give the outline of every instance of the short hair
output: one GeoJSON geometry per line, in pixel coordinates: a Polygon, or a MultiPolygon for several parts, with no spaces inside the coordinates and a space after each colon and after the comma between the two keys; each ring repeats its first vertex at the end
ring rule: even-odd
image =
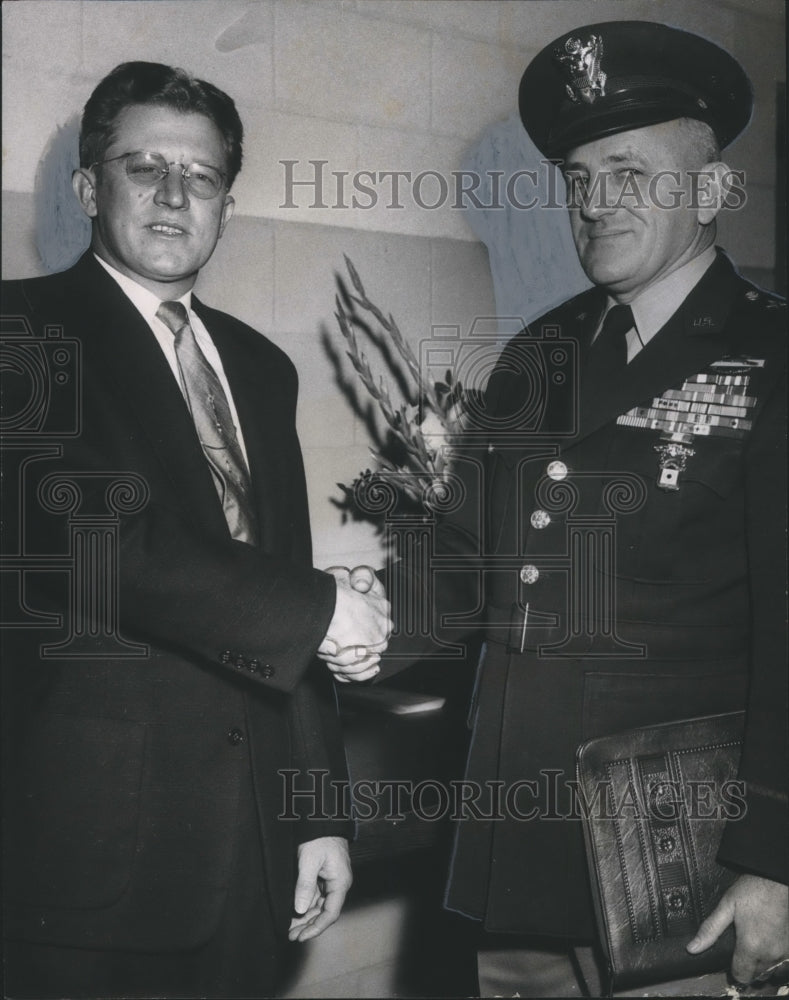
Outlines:
{"type": "Polygon", "coordinates": [[[702,164],[719,161],[721,154],[720,145],[714,131],[710,125],[698,119],[688,117],[684,117],[677,120],[694,151],[700,156],[702,164]]]}
{"type": "Polygon", "coordinates": [[[241,168],[243,136],[243,127],[234,102],[228,95],[210,83],[195,78],[182,69],[152,62],[134,61],[118,65],[97,85],[87,102],[83,112],[79,141],[80,165],[86,168],[101,161],[114,138],[117,119],[125,108],[137,105],[154,105],[168,107],[183,114],[196,113],[204,115],[212,121],[221,133],[227,160],[227,181],[230,188],[241,168]]]}

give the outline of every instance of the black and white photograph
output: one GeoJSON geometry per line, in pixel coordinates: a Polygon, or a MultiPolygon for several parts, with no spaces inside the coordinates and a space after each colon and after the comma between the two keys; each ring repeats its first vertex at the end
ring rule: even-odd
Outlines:
{"type": "Polygon", "coordinates": [[[2,0],[1,616],[3,996],[13,1000],[176,998],[772,997],[789,995],[789,692],[786,584],[786,9],[782,0],[2,0]]]}

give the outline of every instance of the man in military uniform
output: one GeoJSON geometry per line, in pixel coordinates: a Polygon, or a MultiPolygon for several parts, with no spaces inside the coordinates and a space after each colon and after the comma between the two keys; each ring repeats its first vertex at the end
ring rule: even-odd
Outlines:
{"type": "MultiPolygon", "coordinates": [[[[492,433],[477,455],[458,459],[454,471],[474,477],[466,492],[483,504],[466,504],[438,528],[437,553],[481,553],[492,570],[438,574],[435,581],[440,614],[472,611],[483,576],[486,647],[477,679],[467,780],[509,789],[530,779],[518,806],[530,821],[483,816],[458,824],[446,905],[481,921],[497,946],[480,953],[480,995],[565,996],[596,988],[590,953],[574,946],[596,936],[580,822],[573,820],[568,787],[578,746],[586,739],[646,725],[748,708],[740,777],[747,782],[747,815],[727,826],[718,859],[740,875],[687,949],[701,953],[733,922],[737,941],[730,974],[742,983],[764,976],[789,956],[786,831],[786,658],[784,616],[784,302],[746,281],[715,243],[717,215],[731,175],[718,154],[748,123],[753,102],[749,80],[730,54],[696,35],[650,22],[618,22],[583,26],[552,42],[526,69],[520,91],[521,117],[538,148],[561,165],[567,181],[572,230],[582,265],[595,286],[537,321],[508,344],[487,386],[485,413],[492,433]],[[557,334],[578,343],[578,408],[572,414],[551,390],[536,408],[529,353],[540,338],[557,334]],[[615,520],[614,546],[581,551],[568,573],[566,559],[568,529],[582,519],[615,520]]],[[[683,994],[692,987],[674,984],[665,991],[683,994]]]]}

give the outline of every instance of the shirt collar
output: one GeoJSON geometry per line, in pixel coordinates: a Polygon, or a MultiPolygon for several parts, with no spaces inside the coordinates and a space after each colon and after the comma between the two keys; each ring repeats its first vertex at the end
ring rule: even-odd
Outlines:
{"type": "MultiPolygon", "coordinates": [[[[156,318],[156,314],[162,301],[159,297],[128,276],[122,273],[97,255],[94,254],[95,258],[117,283],[149,324],[156,318]]],[[[178,301],[183,303],[188,313],[191,309],[191,289],[176,299],[171,299],[166,301],[178,301]]]]}
{"type": "MultiPolygon", "coordinates": [[[[682,266],[648,287],[630,303],[637,332],[642,345],[646,345],[659,331],[676,311],[715,260],[717,251],[711,246],[682,266]]],[[[615,303],[609,297],[606,312],[615,303]]]]}

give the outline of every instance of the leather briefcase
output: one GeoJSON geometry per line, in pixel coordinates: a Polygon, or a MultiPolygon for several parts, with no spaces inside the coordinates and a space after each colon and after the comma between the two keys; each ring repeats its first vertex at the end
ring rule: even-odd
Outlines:
{"type": "Polygon", "coordinates": [[[745,815],[744,786],[737,778],[744,719],[743,711],[652,726],[588,741],[578,749],[578,780],[585,841],[599,932],[608,967],[610,990],[695,976],[726,969],[734,949],[734,935],[731,926],[707,952],[690,955],[685,947],[736,876],[715,862],[725,822],[745,815]]]}

